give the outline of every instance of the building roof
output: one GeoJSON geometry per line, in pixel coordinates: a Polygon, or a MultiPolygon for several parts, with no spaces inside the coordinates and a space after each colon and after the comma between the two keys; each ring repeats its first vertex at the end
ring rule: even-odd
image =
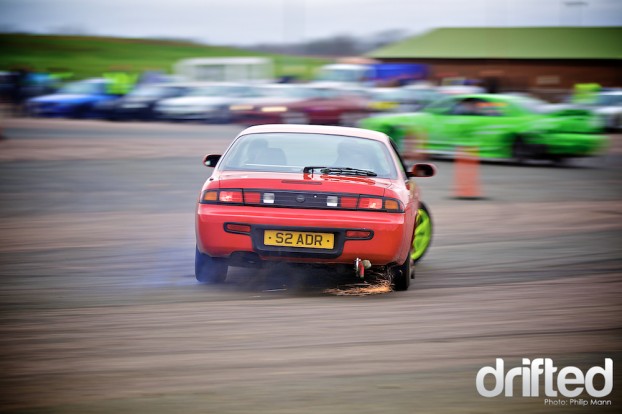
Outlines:
{"type": "Polygon", "coordinates": [[[437,29],[384,47],[368,53],[367,57],[378,58],[439,58],[482,59],[622,59],[622,27],[519,27],[511,28],[447,28],[437,29]]]}

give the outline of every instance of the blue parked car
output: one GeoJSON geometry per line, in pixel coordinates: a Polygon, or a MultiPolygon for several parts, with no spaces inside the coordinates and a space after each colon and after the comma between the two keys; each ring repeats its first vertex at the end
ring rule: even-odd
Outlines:
{"type": "Polygon", "coordinates": [[[151,83],[136,86],[134,89],[119,99],[97,103],[94,108],[104,119],[111,120],[151,120],[155,118],[155,113],[154,108],[158,102],[165,99],[183,96],[193,89],[189,84],[173,83],[151,83]]]}
{"type": "Polygon", "coordinates": [[[26,103],[26,110],[29,116],[54,117],[89,118],[98,117],[99,115],[95,105],[106,101],[118,99],[119,95],[114,95],[107,92],[109,81],[105,79],[96,78],[86,80],[68,83],[53,94],[41,96],[34,98],[28,99],[26,103]]]}

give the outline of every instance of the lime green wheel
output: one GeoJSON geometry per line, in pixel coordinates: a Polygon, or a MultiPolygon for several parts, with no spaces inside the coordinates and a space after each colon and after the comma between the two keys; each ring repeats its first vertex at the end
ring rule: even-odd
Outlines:
{"type": "Polygon", "coordinates": [[[415,262],[421,259],[428,249],[430,245],[432,237],[432,231],[433,229],[431,216],[425,204],[420,203],[416,218],[416,222],[411,254],[411,259],[415,262]]]}

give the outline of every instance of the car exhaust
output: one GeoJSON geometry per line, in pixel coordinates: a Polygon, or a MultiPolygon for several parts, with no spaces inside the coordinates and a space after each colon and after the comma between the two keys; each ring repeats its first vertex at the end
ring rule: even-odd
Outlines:
{"type": "Polygon", "coordinates": [[[356,258],[354,262],[354,269],[357,277],[363,279],[365,274],[365,270],[371,268],[372,264],[369,260],[363,260],[359,258],[356,258]]]}

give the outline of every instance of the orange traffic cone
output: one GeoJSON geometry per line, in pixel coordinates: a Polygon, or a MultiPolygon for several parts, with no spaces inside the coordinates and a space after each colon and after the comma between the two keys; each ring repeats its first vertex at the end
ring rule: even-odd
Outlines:
{"type": "Polygon", "coordinates": [[[459,148],[456,154],[454,162],[455,185],[454,190],[455,198],[462,199],[482,199],[479,181],[479,159],[477,149],[473,148],[459,148]]]}

